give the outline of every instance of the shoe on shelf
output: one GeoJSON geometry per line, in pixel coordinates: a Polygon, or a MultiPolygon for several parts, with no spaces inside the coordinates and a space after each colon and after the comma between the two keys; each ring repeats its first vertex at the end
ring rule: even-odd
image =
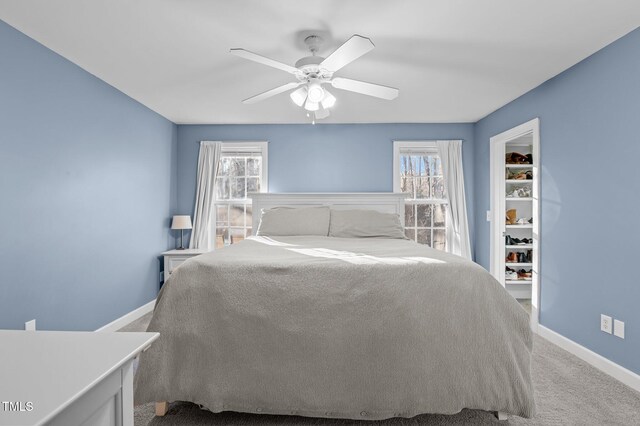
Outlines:
{"type": "Polygon", "coordinates": [[[506,197],[509,198],[520,198],[520,197],[519,193],[517,189],[512,190],[514,191],[508,192],[507,191],[506,197]]]}
{"type": "Polygon", "coordinates": [[[529,188],[524,187],[521,187],[517,188],[513,188],[512,191],[508,192],[506,196],[508,197],[506,198],[522,198],[531,197],[531,189],[529,188]]]}
{"type": "Polygon", "coordinates": [[[516,209],[508,209],[506,213],[506,224],[511,225],[515,224],[515,223],[517,219],[517,213],[516,209]]]}
{"type": "Polygon", "coordinates": [[[527,220],[527,221],[529,224],[533,224],[533,219],[532,217],[527,220]]]}
{"type": "Polygon", "coordinates": [[[525,239],[521,239],[514,237],[509,236],[511,235],[506,235],[505,238],[505,245],[509,246],[518,245],[529,244],[531,243],[531,239],[523,238],[525,239]]]}
{"type": "Polygon", "coordinates": [[[509,263],[518,263],[519,261],[519,253],[513,252],[509,252],[505,260],[509,263]]]}
{"type": "Polygon", "coordinates": [[[526,263],[531,263],[533,262],[532,257],[532,250],[527,250],[526,255],[526,263]]]}
{"type": "Polygon", "coordinates": [[[516,280],[518,279],[518,275],[515,270],[512,269],[507,267],[505,273],[505,279],[508,280],[516,280]]]}
{"type": "Polygon", "coordinates": [[[531,270],[527,271],[523,269],[522,269],[517,272],[517,279],[523,279],[521,280],[531,279],[532,275],[532,271],[531,270]]]}
{"type": "Polygon", "coordinates": [[[509,180],[528,180],[532,179],[532,175],[531,175],[530,171],[526,171],[516,170],[514,171],[507,171],[507,177],[505,177],[509,180]]]}
{"type": "Polygon", "coordinates": [[[532,180],[533,176],[532,175],[532,171],[530,170],[515,170],[513,171],[509,170],[508,169],[506,178],[509,180],[532,180]]]}
{"type": "Polygon", "coordinates": [[[507,245],[525,245],[530,244],[532,243],[532,239],[525,238],[521,239],[512,237],[508,237],[510,238],[509,242],[511,243],[507,245]]]}
{"type": "Polygon", "coordinates": [[[533,163],[528,163],[529,160],[527,155],[524,155],[520,153],[514,152],[508,152],[510,153],[506,153],[505,158],[506,164],[531,164],[533,163]]]}
{"type": "Polygon", "coordinates": [[[518,255],[518,263],[531,263],[532,261],[532,250],[528,250],[525,252],[519,252],[518,255]]]}

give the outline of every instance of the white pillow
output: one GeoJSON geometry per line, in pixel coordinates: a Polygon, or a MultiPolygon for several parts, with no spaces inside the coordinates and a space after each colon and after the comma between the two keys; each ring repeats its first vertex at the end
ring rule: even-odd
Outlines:
{"type": "Polygon", "coordinates": [[[327,236],[329,231],[330,211],[329,207],[325,206],[318,207],[298,208],[278,207],[266,210],[262,210],[260,222],[256,234],[258,236],[283,236],[306,235],[316,235],[327,236]]]}
{"type": "Polygon", "coordinates": [[[354,238],[371,237],[391,238],[400,239],[407,239],[398,214],[383,213],[373,210],[331,210],[331,219],[330,223],[329,236],[334,237],[354,238]]]}

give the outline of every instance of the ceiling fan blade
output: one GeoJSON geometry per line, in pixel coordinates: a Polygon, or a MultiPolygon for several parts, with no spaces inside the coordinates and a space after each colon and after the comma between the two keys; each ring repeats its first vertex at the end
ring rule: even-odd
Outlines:
{"type": "Polygon", "coordinates": [[[354,35],[326,58],[320,65],[320,67],[332,72],[336,72],[337,71],[358,58],[372,50],[375,46],[370,39],[359,35],[354,35]]]}
{"type": "Polygon", "coordinates": [[[389,100],[395,99],[399,95],[399,90],[395,88],[361,81],[337,77],[332,80],[331,83],[333,87],[344,90],[360,93],[366,95],[389,100]]]}
{"type": "Polygon", "coordinates": [[[241,48],[232,48],[229,52],[237,56],[269,66],[275,68],[285,71],[292,74],[296,74],[300,71],[294,67],[272,59],[263,56],[249,51],[241,48]]]}
{"type": "Polygon", "coordinates": [[[303,83],[297,82],[292,82],[267,91],[246,99],[241,102],[247,104],[252,104],[263,100],[276,95],[292,89],[297,87],[303,83]]]}

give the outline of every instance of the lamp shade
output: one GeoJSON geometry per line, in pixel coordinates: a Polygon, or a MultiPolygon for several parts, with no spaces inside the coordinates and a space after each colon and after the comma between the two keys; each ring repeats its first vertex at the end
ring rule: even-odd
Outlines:
{"type": "Polygon", "coordinates": [[[307,97],[304,108],[309,111],[316,111],[319,109],[319,105],[317,102],[313,102],[307,97]]]}
{"type": "Polygon", "coordinates": [[[192,225],[190,216],[188,215],[174,215],[172,219],[172,222],[171,229],[192,229],[192,225]]]}
{"type": "Polygon", "coordinates": [[[294,103],[299,106],[302,107],[307,97],[307,88],[303,86],[291,93],[290,96],[294,103]]]}
{"type": "Polygon", "coordinates": [[[331,108],[335,105],[336,99],[328,90],[325,90],[325,95],[321,102],[323,108],[327,109],[331,108]]]}

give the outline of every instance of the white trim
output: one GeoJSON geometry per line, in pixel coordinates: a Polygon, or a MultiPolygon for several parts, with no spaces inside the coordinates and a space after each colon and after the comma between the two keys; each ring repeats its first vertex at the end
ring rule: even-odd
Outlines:
{"type": "MultiPolygon", "coordinates": [[[[530,133],[532,137],[533,172],[532,195],[532,209],[533,223],[532,227],[533,247],[533,256],[531,293],[531,327],[535,332],[539,323],[541,282],[539,238],[540,234],[540,191],[539,187],[540,177],[540,121],[538,117],[490,138],[490,201],[491,211],[490,234],[490,272],[499,282],[504,283],[504,270],[502,263],[504,256],[504,238],[496,238],[498,230],[504,229],[505,216],[504,183],[504,167],[499,165],[504,164],[505,144],[510,141],[530,133]]],[[[523,296],[524,292],[514,291],[509,293],[515,297],[523,296]]]]}
{"type": "Polygon", "coordinates": [[[103,326],[96,330],[96,332],[114,332],[136,320],[140,318],[146,314],[153,311],[155,305],[156,299],[154,299],[144,305],[103,326]]]}
{"type": "Polygon", "coordinates": [[[601,371],[633,389],[640,392],[640,375],[633,372],[596,353],[548,328],[539,324],[537,333],[548,341],[576,356],[601,371]]]}
{"type": "Polygon", "coordinates": [[[226,141],[222,140],[222,152],[250,152],[263,151],[267,149],[268,145],[268,141],[226,141]]]}
{"type": "Polygon", "coordinates": [[[388,213],[395,213],[399,215],[402,226],[404,227],[404,205],[407,194],[403,193],[395,193],[382,192],[378,193],[251,193],[247,196],[252,199],[253,212],[253,232],[255,236],[263,209],[268,209],[276,207],[292,207],[296,208],[316,206],[329,206],[334,209],[368,209],[388,213]]]}

